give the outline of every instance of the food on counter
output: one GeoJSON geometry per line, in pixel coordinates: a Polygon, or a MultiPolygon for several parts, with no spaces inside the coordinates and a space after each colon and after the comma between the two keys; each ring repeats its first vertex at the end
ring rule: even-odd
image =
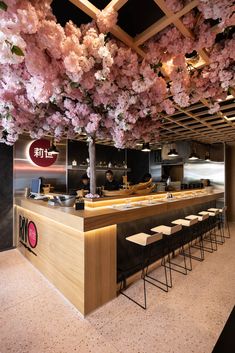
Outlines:
{"type": "Polygon", "coordinates": [[[154,190],[156,186],[155,185],[151,185],[153,186],[143,189],[135,190],[135,194],[138,195],[146,195],[152,192],[154,191],[152,190],[154,190]]]}
{"type": "Polygon", "coordinates": [[[156,184],[152,185],[152,179],[151,179],[147,182],[143,183],[139,183],[132,186],[128,189],[126,188],[118,190],[103,190],[103,195],[108,197],[119,196],[137,195],[145,195],[151,193],[155,188],[156,186],[154,185],[156,184]]]}
{"type": "Polygon", "coordinates": [[[117,196],[126,196],[130,195],[134,193],[133,189],[121,189],[119,190],[103,190],[103,195],[108,197],[117,196]]]}
{"type": "Polygon", "coordinates": [[[152,185],[152,178],[148,181],[143,183],[143,182],[136,184],[131,187],[132,190],[133,188],[136,192],[138,190],[142,190],[148,188],[152,185]]]}

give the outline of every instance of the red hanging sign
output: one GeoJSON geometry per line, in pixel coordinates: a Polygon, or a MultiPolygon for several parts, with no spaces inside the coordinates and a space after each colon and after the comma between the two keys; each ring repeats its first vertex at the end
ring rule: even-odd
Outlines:
{"type": "Polygon", "coordinates": [[[46,139],[40,139],[32,142],[29,149],[29,156],[32,162],[38,166],[42,167],[46,167],[50,166],[55,163],[57,159],[57,155],[55,154],[51,154],[48,150],[50,147],[50,141],[46,139]]]}

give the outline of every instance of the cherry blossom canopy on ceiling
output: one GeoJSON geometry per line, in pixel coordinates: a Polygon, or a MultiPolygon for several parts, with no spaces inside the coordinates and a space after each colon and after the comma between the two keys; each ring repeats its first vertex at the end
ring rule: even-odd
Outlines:
{"type": "MultiPolygon", "coordinates": [[[[174,114],[174,103],[184,108],[202,99],[209,99],[211,104],[210,111],[211,115],[219,109],[218,99],[225,99],[230,88],[234,87],[235,81],[234,61],[235,57],[235,35],[223,36],[218,40],[210,20],[218,20],[223,33],[234,23],[234,8],[233,1],[200,0],[198,6],[183,16],[182,21],[185,27],[193,33],[193,37],[184,37],[176,27],[170,25],[150,39],[144,44],[145,58],[140,57],[137,53],[118,40],[107,34],[117,21],[117,12],[110,7],[98,13],[97,21],[78,27],[69,21],[63,28],[58,22],[51,11],[51,0],[5,0],[0,2],[0,140],[12,145],[21,133],[28,131],[33,138],[51,134],[58,140],[63,137],[74,138],[83,132],[101,139],[112,139],[117,147],[133,146],[141,139],[146,142],[156,141],[159,136],[161,122],[160,113],[174,114]],[[199,53],[202,49],[206,49],[210,64],[195,70],[189,63],[185,56],[194,52],[199,53]]],[[[173,12],[177,12],[189,1],[167,0],[166,4],[173,12]]]]}

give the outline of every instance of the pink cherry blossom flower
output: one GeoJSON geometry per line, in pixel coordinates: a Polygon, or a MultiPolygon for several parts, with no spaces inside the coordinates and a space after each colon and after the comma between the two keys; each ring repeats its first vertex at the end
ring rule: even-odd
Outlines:
{"type": "Polygon", "coordinates": [[[107,8],[109,9],[105,9],[99,12],[97,16],[97,24],[99,28],[100,31],[104,33],[109,32],[111,28],[115,26],[117,21],[117,12],[111,7],[107,8]]]}

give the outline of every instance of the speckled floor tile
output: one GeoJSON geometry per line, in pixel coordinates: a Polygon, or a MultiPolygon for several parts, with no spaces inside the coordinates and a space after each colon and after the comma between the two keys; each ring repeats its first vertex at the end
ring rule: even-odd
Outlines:
{"type": "Polygon", "coordinates": [[[0,311],[5,310],[10,307],[44,292],[51,290],[52,286],[51,285],[17,250],[12,250],[4,253],[0,253],[0,311]]]}
{"type": "MultiPolygon", "coordinates": [[[[17,250],[8,251],[0,254],[0,353],[129,353],[211,353],[214,346],[235,303],[235,224],[231,224],[233,239],[228,239],[224,245],[218,247],[218,251],[212,254],[206,253],[204,262],[193,261],[193,270],[187,277],[173,271],[173,287],[167,294],[147,283],[148,305],[146,312],[121,295],[84,319],[70,303],[36,270],[21,255],[17,250]]],[[[138,281],[128,289],[128,293],[138,300],[143,300],[142,281],[138,281]]],[[[159,279],[163,278],[162,268],[158,268],[152,273],[159,279]]]]}
{"type": "Polygon", "coordinates": [[[78,344],[87,333],[92,328],[90,324],[84,320],[74,307],[66,301],[55,291],[41,294],[20,303],[6,310],[1,312],[1,319],[0,346],[3,352],[17,353],[36,352],[47,352],[48,348],[53,347],[64,340],[69,343],[71,337],[75,338],[74,342],[78,344]]]}

